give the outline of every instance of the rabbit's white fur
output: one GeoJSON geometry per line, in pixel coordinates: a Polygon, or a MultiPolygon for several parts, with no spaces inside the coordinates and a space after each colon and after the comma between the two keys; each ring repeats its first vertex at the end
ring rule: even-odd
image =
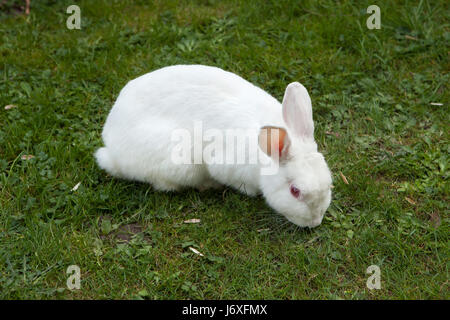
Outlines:
{"type": "MultiPolygon", "coordinates": [[[[282,106],[277,100],[263,90],[234,74],[215,67],[196,65],[176,65],[157,70],[130,81],[121,91],[106,121],[102,135],[105,146],[96,151],[95,155],[100,167],[117,177],[151,183],[156,189],[165,191],[178,190],[183,187],[193,187],[201,189],[223,185],[231,186],[249,195],[263,194],[269,205],[296,225],[313,227],[320,224],[331,199],[331,175],[323,156],[317,152],[317,146],[314,141],[311,102],[306,90],[300,83],[292,83],[287,87],[282,106]],[[279,171],[276,175],[260,175],[261,168],[259,164],[175,164],[172,160],[172,150],[178,142],[172,140],[172,132],[181,128],[189,130],[193,134],[194,122],[202,122],[203,130],[214,129],[223,131],[234,128],[252,129],[257,132],[264,126],[283,128],[287,131],[286,145],[281,156],[279,171]],[[292,183],[301,190],[301,197],[295,198],[289,190],[292,183]]],[[[263,154],[269,160],[269,155],[263,154]]]]}

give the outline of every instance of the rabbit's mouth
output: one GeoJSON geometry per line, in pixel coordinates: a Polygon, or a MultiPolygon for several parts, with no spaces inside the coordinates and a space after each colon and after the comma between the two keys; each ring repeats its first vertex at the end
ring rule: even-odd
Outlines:
{"type": "Polygon", "coordinates": [[[314,228],[318,226],[322,223],[323,217],[323,215],[313,219],[306,219],[301,216],[297,215],[285,215],[286,218],[291,222],[300,227],[303,227],[314,228]]]}
{"type": "Polygon", "coordinates": [[[322,223],[323,217],[322,215],[321,217],[319,217],[313,220],[312,221],[308,226],[310,228],[314,228],[318,226],[322,223]]]}

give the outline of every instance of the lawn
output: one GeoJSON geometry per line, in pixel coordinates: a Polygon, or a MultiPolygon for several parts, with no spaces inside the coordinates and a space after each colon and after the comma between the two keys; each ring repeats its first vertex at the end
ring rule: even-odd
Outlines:
{"type": "Polygon", "coordinates": [[[32,1],[29,16],[3,6],[0,17],[0,299],[445,299],[449,299],[449,266],[449,49],[450,33],[448,1],[257,1],[76,1],[81,11],[81,30],[66,28],[67,9],[74,1],[32,1]],[[122,87],[134,77],[173,64],[209,64],[237,73],[281,100],[287,83],[299,81],[309,90],[313,104],[317,142],[333,173],[333,200],[321,226],[313,229],[295,227],[265,204],[263,197],[250,198],[229,188],[202,192],[188,190],[177,193],[156,192],[149,185],[112,178],[97,167],[92,154],[100,145],[103,122],[122,87]],[[66,285],[68,266],[77,264],[81,271],[81,289],[69,290],[66,285]],[[367,6],[377,4],[381,11],[381,29],[367,29],[367,6]],[[375,264],[381,270],[381,289],[368,290],[366,269],[375,264]],[[200,223],[183,223],[190,219],[200,219],[200,223]]]}

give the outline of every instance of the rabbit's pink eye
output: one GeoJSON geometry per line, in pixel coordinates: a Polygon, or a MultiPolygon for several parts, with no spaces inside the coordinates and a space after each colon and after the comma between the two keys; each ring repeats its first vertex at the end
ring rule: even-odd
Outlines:
{"type": "Polygon", "coordinates": [[[299,197],[301,193],[299,189],[296,186],[292,185],[290,187],[290,191],[292,195],[296,198],[298,198],[299,197]]]}

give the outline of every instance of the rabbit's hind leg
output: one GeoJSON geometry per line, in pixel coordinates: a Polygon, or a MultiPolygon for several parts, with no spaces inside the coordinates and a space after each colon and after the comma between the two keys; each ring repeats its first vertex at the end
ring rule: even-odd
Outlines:
{"type": "Polygon", "coordinates": [[[181,188],[182,187],[178,184],[167,181],[165,181],[159,180],[161,181],[153,182],[151,183],[154,189],[158,190],[159,191],[164,191],[168,192],[173,191],[179,191],[181,188]]]}
{"type": "Polygon", "coordinates": [[[201,192],[205,191],[209,189],[219,189],[224,188],[224,185],[212,179],[205,181],[203,184],[198,186],[197,189],[201,192]]]}

